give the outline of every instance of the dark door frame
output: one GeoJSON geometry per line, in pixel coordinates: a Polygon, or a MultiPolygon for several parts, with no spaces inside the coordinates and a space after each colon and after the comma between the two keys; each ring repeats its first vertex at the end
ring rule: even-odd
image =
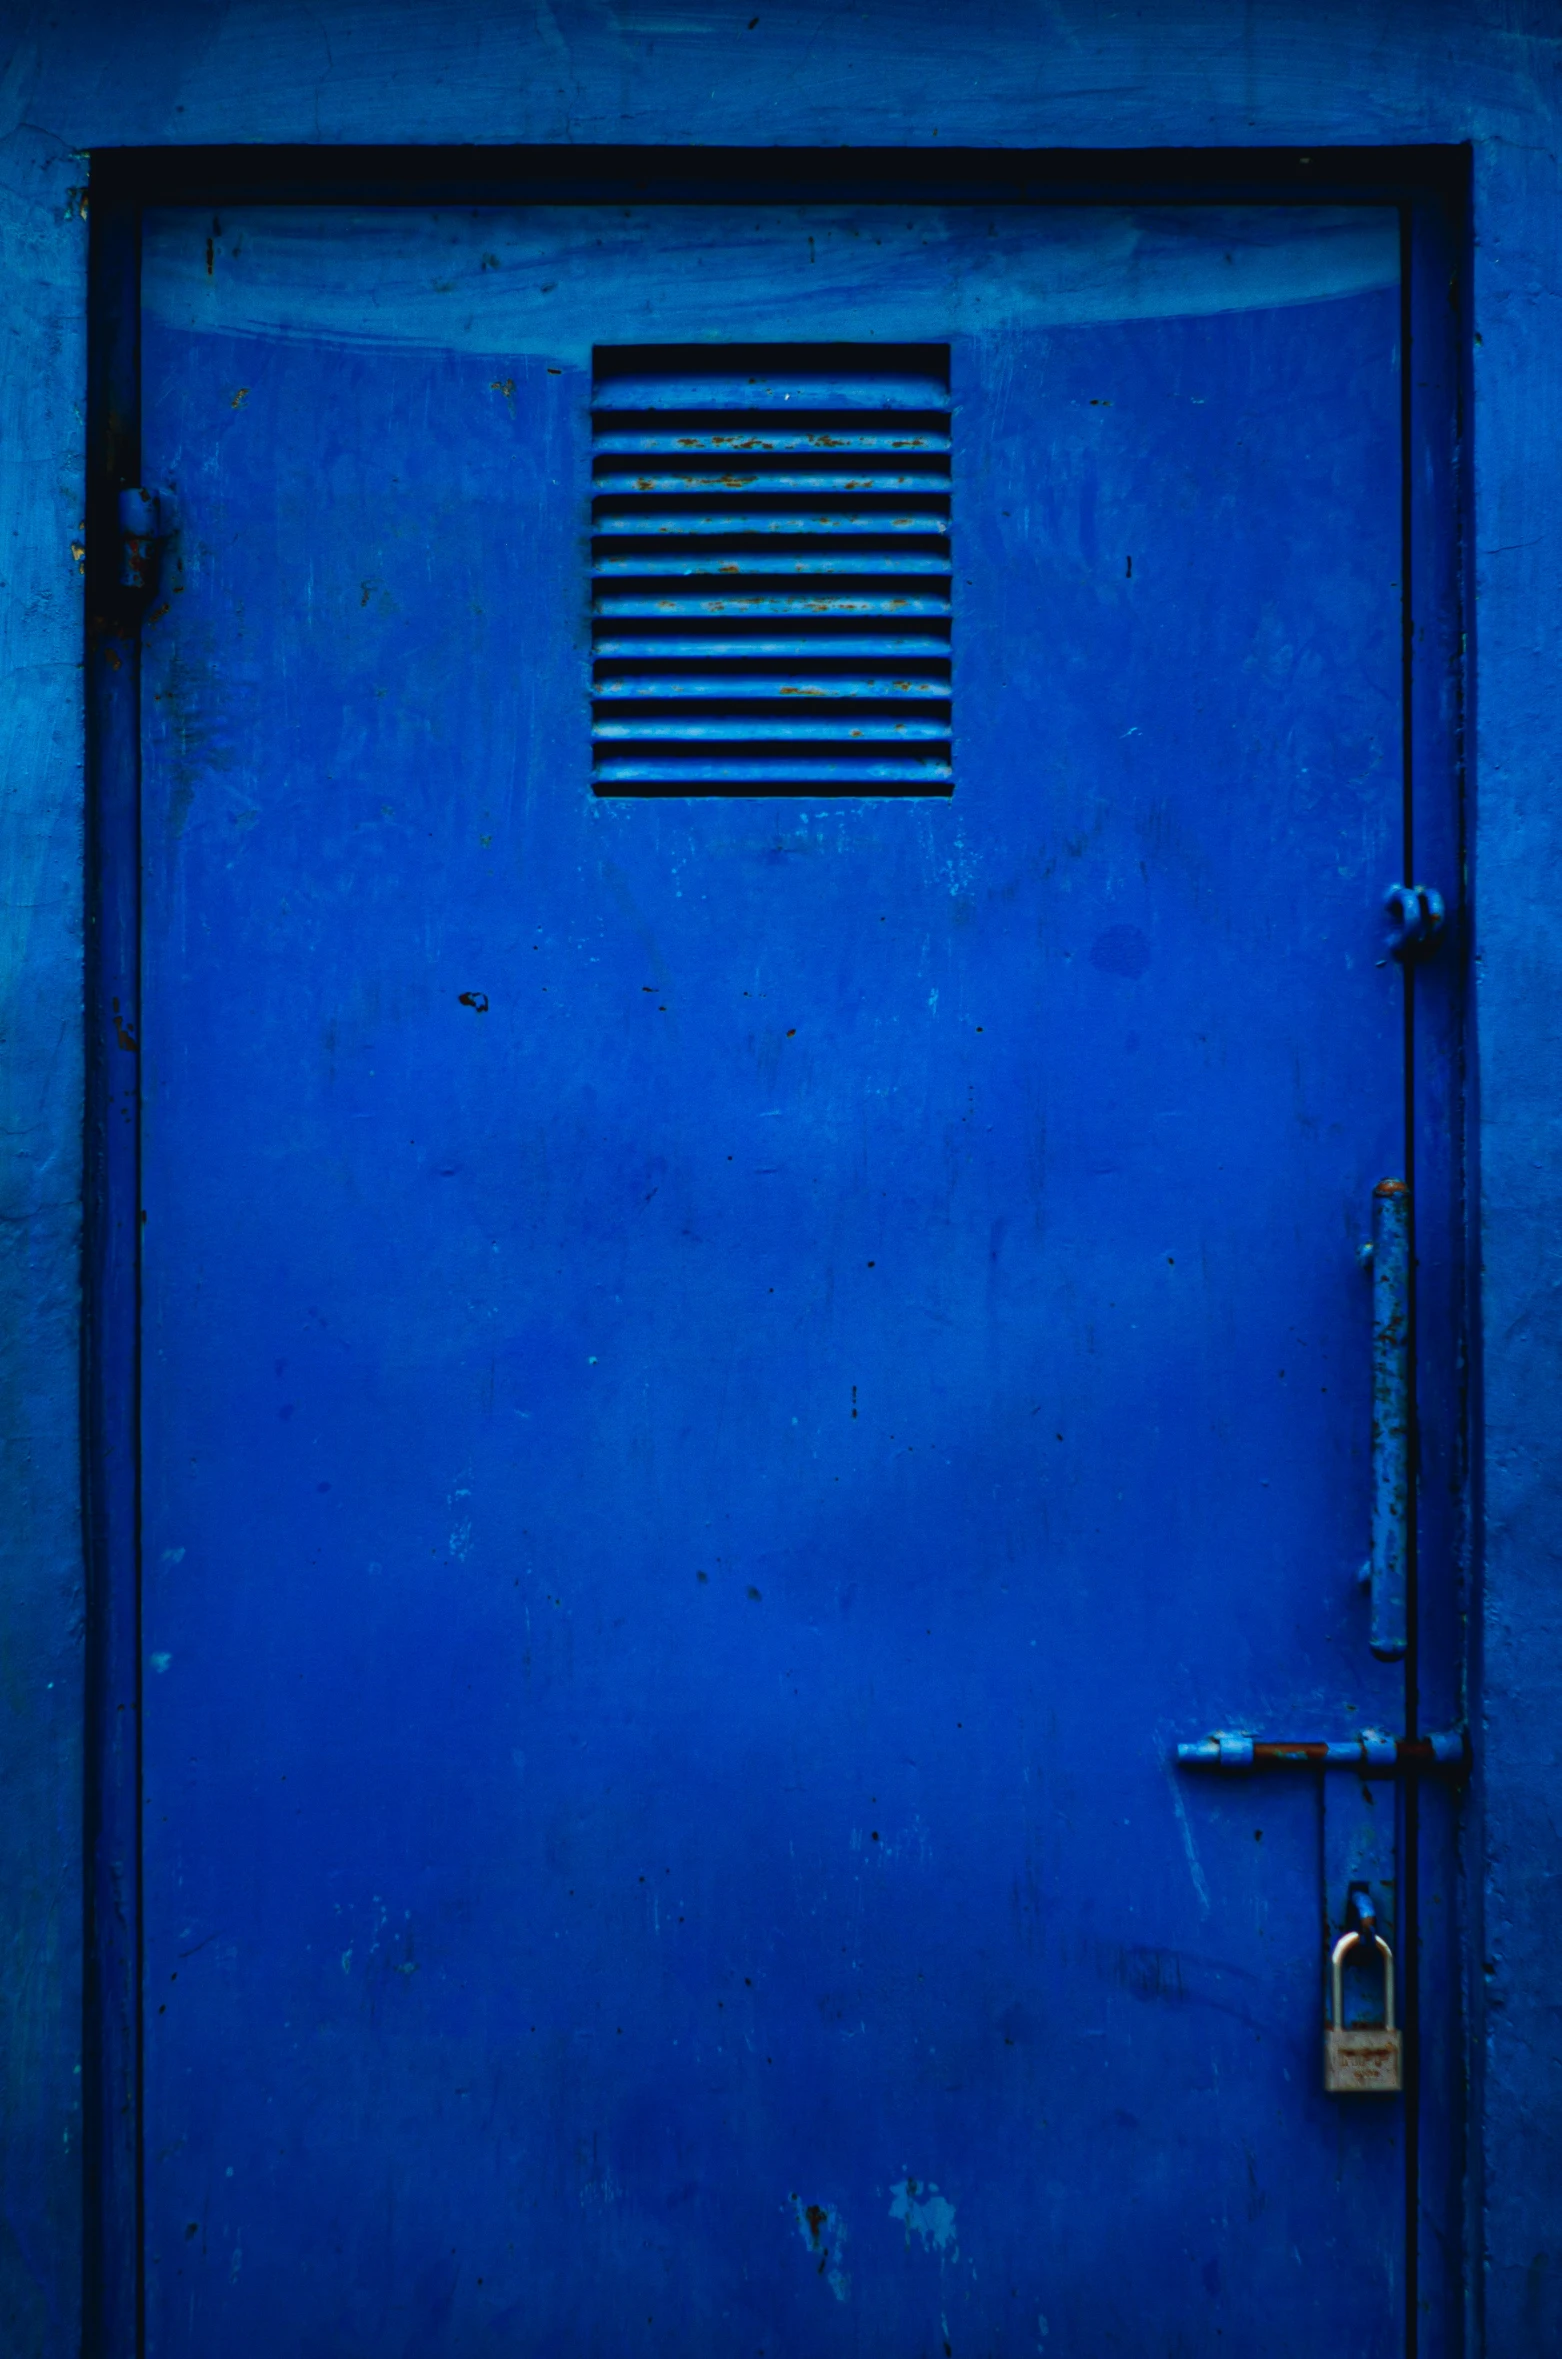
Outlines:
{"type": "MultiPolygon", "coordinates": [[[[140,2359],[145,2347],[141,2141],[139,1366],[139,628],[147,597],[125,574],[118,493],[140,483],[139,281],[142,219],[148,208],[294,204],[489,206],[521,203],[894,201],[1059,204],[1393,204],[1401,221],[1402,631],[1405,880],[1438,883],[1450,913],[1440,952],[1405,985],[1406,1170],[1416,1189],[1419,1328],[1437,1344],[1418,1357],[1420,1544],[1414,1550],[1405,1734],[1473,1718],[1479,1671],[1475,1594],[1479,1491],[1474,1251],[1468,1232],[1473,1087],[1465,1048],[1469,929],[1467,548],[1469,149],[1461,147],[1155,150],[242,147],[104,149],[91,156],[87,440],[86,1323],[82,1377],[87,1568],[87,1679],[84,2087],[86,2359],[140,2359]]],[[[1405,1780],[1400,1924],[1406,1964],[1405,2359],[1443,2359],[1480,2348],[1479,2167],[1479,1767],[1464,1804],[1405,1780]],[[1418,1900],[1431,1879],[1459,1902],[1431,1913],[1418,1900]]],[[[1308,924],[1305,877],[1297,879],[1293,924],[1308,924]]]]}

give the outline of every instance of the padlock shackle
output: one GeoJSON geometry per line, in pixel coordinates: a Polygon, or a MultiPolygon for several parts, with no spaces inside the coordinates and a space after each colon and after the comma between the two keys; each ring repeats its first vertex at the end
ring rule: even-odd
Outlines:
{"type": "Polygon", "coordinates": [[[1336,2030],[1344,2029],[1342,1983],[1343,1963],[1347,1952],[1367,1940],[1381,1953],[1384,1973],[1384,2031],[1395,2030],[1393,1956],[1389,1945],[1377,1931],[1367,1935],[1351,1929],[1341,1936],[1334,1946],[1331,1959],[1332,1981],[1333,2025],[1336,2030]]]}

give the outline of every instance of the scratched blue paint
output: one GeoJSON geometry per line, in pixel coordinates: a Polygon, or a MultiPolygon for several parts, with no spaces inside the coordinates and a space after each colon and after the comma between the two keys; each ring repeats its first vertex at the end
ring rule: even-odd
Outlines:
{"type": "MultiPolygon", "coordinates": [[[[0,46],[0,203],[9,338],[0,394],[10,466],[0,472],[4,764],[6,1224],[27,1250],[6,1256],[4,1536],[0,1922],[0,2309],[11,2348],[55,2357],[78,2350],[80,2168],[77,1859],[81,1747],[77,1255],[83,1082],[74,1026],[81,974],[80,545],[87,221],[80,197],[87,149],[213,141],[675,142],[1176,147],[1470,140],[1477,270],[1463,275],[1463,323],[1473,347],[1468,411],[1470,856],[1480,882],[1479,1092],[1468,1143],[1479,1179],[1481,1586],[1439,1593],[1469,1620],[1481,1777],[1467,1855],[1477,2127],[1471,2191],[1477,2224],[1465,2313],[1433,2306],[1421,2330],[1520,2355],[1550,2353],[1562,2333],[1552,1981],[1558,1934],[1555,1881],[1537,1870],[1555,1851],[1555,1730],[1562,1688],[1553,1404],[1558,1366],[1556,1066],[1562,951],[1533,921],[1534,883],[1558,858],[1549,726],[1557,701],[1556,476],[1534,462],[1562,418],[1562,321],[1553,267],[1558,97],[1552,12],[1529,5],[1476,10],[1442,0],[1386,8],[1158,3],[1117,13],[1062,0],[1045,17],[1006,4],[955,13],[905,0],[854,13],[777,0],[755,18],[698,0],[663,8],[365,10],[353,0],[275,0],[217,12],[180,5],[49,10],[18,0],[0,46]]],[[[1457,1664],[1435,1674],[1431,1726],[1463,1710],[1457,1664]]],[[[1458,1087],[1446,1099],[1448,1141],[1458,1148],[1458,1087]]],[[[1445,1935],[1439,1971],[1457,1979],[1461,1959],[1445,1935]]]]}
{"type": "MultiPolygon", "coordinates": [[[[588,358],[258,330],[241,211],[225,217],[199,322],[175,298],[204,272],[209,216],[162,216],[145,252],[144,470],[178,524],[145,659],[143,1046],[145,1648],[146,2083],[148,2346],[161,2355],[297,2347],[578,2350],[1032,2348],[1042,2313],[1062,2349],[1156,2334],[1284,2353],[1378,2349],[1397,2330],[1403,2175],[1397,2107],[1343,2124],[1319,2087],[1319,1904],[1312,1794],[1171,1786],[1178,1730],[1396,1724],[1398,1673],[1373,1667],[1357,1569],[1369,1520],[1370,1317],[1355,1250],[1401,1136],[1401,972],[1380,962],[1381,892],[1400,851],[1397,287],[1179,310],[1190,254],[1241,243],[1240,218],[1162,224],[1166,295],[1118,316],[951,327],[956,785],[948,799],[611,799],[590,792],[588,358]]],[[[502,215],[378,222],[356,304],[381,315],[430,241],[495,253],[502,215]]],[[[859,339],[914,315],[866,235],[851,317],[859,339]]],[[[781,267],[743,333],[816,339],[820,321],[781,267]]],[[[657,285],[683,251],[651,211],[636,217],[642,282],[657,285]]],[[[931,215],[943,250],[986,255],[985,217],[931,215]]]]}

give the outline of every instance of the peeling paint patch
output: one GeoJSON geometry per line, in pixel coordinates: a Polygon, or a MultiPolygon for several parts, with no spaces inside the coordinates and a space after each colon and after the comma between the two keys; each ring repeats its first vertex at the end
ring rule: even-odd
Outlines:
{"type": "Polygon", "coordinates": [[[907,2248],[914,2233],[921,2238],[924,2249],[936,2252],[941,2259],[959,2260],[955,2206],[938,2191],[936,2184],[907,2177],[893,2186],[890,2217],[904,2223],[907,2248]]]}
{"type": "Polygon", "coordinates": [[[843,2253],[847,2232],[836,2208],[830,2204],[806,2203],[802,2197],[794,2193],[790,2201],[803,2241],[816,2261],[817,2273],[825,2279],[837,2301],[845,2303],[850,2297],[850,2278],[843,2265],[843,2253]]]}

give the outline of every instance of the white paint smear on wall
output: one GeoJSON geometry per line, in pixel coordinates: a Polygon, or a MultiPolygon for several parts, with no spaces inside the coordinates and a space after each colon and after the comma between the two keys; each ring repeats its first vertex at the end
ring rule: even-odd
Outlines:
{"type": "Polygon", "coordinates": [[[385,209],[263,207],[212,215],[192,209],[148,216],[142,298],[151,318],[180,329],[367,348],[444,350],[587,367],[594,343],[938,339],[1008,329],[1212,314],[1323,302],[1398,285],[1399,219],[1391,207],[772,207],[714,206],[512,208],[440,213],[385,209]]]}
{"type": "Polygon", "coordinates": [[[959,2260],[955,2207],[938,2189],[935,2183],[915,2180],[908,2176],[892,2188],[890,2218],[904,2223],[906,2244],[909,2248],[913,2234],[920,2238],[924,2249],[934,2252],[942,2259],[959,2260]]]}

